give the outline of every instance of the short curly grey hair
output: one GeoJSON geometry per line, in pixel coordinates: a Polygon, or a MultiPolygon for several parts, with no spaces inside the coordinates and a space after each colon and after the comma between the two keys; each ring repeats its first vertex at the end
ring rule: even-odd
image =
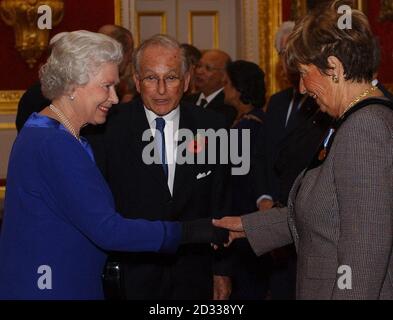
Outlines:
{"type": "Polygon", "coordinates": [[[114,63],[118,65],[122,60],[123,53],[121,45],[115,40],[105,35],[83,30],[78,31],[64,33],[53,45],[52,52],[45,65],[42,66],[39,73],[42,92],[47,99],[52,100],[70,92],[77,86],[85,85],[90,81],[91,77],[98,73],[101,66],[105,63],[114,63]]]}
{"type": "Polygon", "coordinates": [[[189,63],[185,51],[181,46],[179,42],[173,38],[167,35],[160,34],[156,34],[142,43],[133,54],[133,66],[137,73],[140,74],[140,63],[141,57],[145,49],[152,46],[160,46],[165,48],[176,49],[180,50],[181,56],[180,54],[181,62],[181,71],[183,75],[189,70],[189,63]]]}
{"type": "Polygon", "coordinates": [[[289,36],[292,32],[295,26],[295,22],[291,21],[285,21],[279,28],[275,36],[275,45],[276,51],[279,53],[286,48],[283,48],[282,39],[287,36],[289,36]]]}

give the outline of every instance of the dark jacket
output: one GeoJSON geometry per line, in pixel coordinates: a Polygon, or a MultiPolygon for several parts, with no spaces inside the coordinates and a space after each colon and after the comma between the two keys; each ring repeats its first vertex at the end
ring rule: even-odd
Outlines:
{"type": "MultiPolygon", "coordinates": [[[[160,164],[146,165],[142,159],[143,148],[150,142],[142,142],[142,132],[150,129],[141,99],[135,99],[131,102],[123,105],[118,105],[108,121],[104,137],[104,148],[97,147],[98,139],[91,139],[97,161],[113,193],[117,211],[126,217],[153,220],[159,219],[173,221],[178,220],[183,221],[206,217],[224,215],[228,213],[225,189],[227,166],[212,164],[185,164],[176,166],[173,197],[170,192],[162,168],[160,164]],[[205,173],[210,171],[209,175],[201,179],[197,179],[198,173],[205,173]]],[[[191,245],[180,248],[176,255],[170,255],[150,253],[141,253],[120,255],[112,254],[113,259],[120,259],[122,266],[122,282],[128,299],[208,299],[212,297],[213,254],[209,245],[191,245]]],[[[187,128],[196,133],[197,129],[212,128],[217,129],[222,127],[222,121],[210,112],[182,102],[180,109],[179,128],[187,128]]]]}

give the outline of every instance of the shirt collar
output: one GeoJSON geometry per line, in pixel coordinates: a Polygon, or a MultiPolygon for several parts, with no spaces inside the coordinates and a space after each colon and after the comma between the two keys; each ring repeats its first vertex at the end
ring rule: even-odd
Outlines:
{"type": "Polygon", "coordinates": [[[161,117],[162,118],[167,122],[172,122],[178,120],[180,115],[180,111],[179,104],[176,108],[169,113],[164,116],[160,116],[156,114],[152,111],[146,108],[146,106],[144,106],[144,108],[148,122],[151,128],[155,128],[156,124],[155,125],[155,120],[157,117],[161,117]]]}
{"type": "Polygon", "coordinates": [[[209,103],[222,91],[223,91],[224,88],[220,88],[220,89],[214,92],[208,96],[207,97],[203,94],[205,93],[201,93],[199,98],[198,101],[198,105],[202,99],[204,99],[209,103]]]}

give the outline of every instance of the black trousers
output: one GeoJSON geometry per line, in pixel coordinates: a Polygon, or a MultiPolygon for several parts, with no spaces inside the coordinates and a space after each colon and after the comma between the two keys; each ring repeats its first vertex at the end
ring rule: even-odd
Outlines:
{"type": "Polygon", "coordinates": [[[195,247],[191,250],[183,249],[179,251],[176,255],[171,255],[152,253],[139,253],[115,255],[111,255],[107,262],[103,276],[103,282],[105,298],[111,300],[209,300],[213,298],[213,269],[211,249],[206,250],[206,245],[201,248],[195,247]]]}

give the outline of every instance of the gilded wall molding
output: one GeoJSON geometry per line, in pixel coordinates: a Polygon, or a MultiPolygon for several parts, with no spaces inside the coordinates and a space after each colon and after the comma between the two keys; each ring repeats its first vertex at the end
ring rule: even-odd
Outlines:
{"type": "Polygon", "coordinates": [[[380,20],[383,21],[393,21],[393,4],[392,0],[382,0],[381,7],[380,16],[380,20]]]}
{"type": "Polygon", "coordinates": [[[1,186],[0,189],[0,200],[4,199],[5,197],[5,192],[6,190],[4,186],[1,186]]]}
{"type": "Polygon", "coordinates": [[[24,90],[8,90],[6,91],[0,91],[0,114],[16,114],[17,108],[18,103],[20,99],[24,92],[24,90]]]}
{"type": "Polygon", "coordinates": [[[16,126],[15,123],[0,123],[0,131],[12,130],[16,130],[16,126]]]}
{"type": "Polygon", "coordinates": [[[266,81],[267,95],[269,97],[274,93],[281,89],[278,82],[277,75],[277,65],[279,58],[274,46],[274,39],[277,31],[282,22],[282,0],[259,0],[259,30],[260,66],[265,72],[266,76],[265,81],[266,81]]]}
{"type": "Polygon", "coordinates": [[[241,2],[241,8],[240,6],[241,14],[241,35],[239,41],[240,45],[239,49],[242,60],[243,59],[257,63],[259,63],[259,33],[258,0],[245,0],[241,2]]]}
{"type": "MultiPolygon", "coordinates": [[[[291,19],[294,20],[298,19],[306,14],[308,10],[307,5],[308,0],[292,0],[291,5],[291,19]]],[[[367,0],[352,0],[355,8],[360,10],[364,12],[366,12],[367,8],[367,0]]],[[[383,0],[381,1],[385,1],[389,3],[389,5],[393,6],[393,3],[389,0],[383,0]]],[[[319,0],[314,0],[314,2],[317,1],[321,1],[319,0]]]]}
{"type": "Polygon", "coordinates": [[[306,0],[292,0],[291,3],[291,20],[295,21],[306,14],[307,12],[307,4],[306,0]]]}
{"type": "Polygon", "coordinates": [[[114,21],[115,25],[117,25],[121,26],[122,24],[122,0],[114,0],[114,21]]]}
{"type": "Polygon", "coordinates": [[[365,13],[367,13],[367,0],[356,0],[357,9],[358,9],[364,12],[365,13]]]}
{"type": "Polygon", "coordinates": [[[42,54],[47,49],[49,38],[49,30],[61,22],[64,14],[64,4],[63,0],[32,0],[28,1],[22,0],[3,0],[0,4],[0,16],[5,23],[14,28],[15,38],[15,47],[30,68],[33,68],[42,54]],[[40,24],[41,13],[45,13],[50,9],[51,16],[50,27],[47,22],[42,27],[40,24]],[[46,7],[43,12],[39,10],[44,4],[46,7]]]}

